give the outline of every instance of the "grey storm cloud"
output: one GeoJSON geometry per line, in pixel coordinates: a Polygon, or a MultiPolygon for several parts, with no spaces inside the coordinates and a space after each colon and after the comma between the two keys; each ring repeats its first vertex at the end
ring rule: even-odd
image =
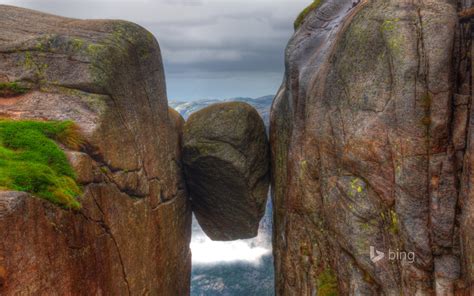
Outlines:
{"type": "MultiPolygon", "coordinates": [[[[229,79],[234,75],[235,81],[246,81],[244,75],[251,78],[255,85],[238,85],[234,91],[228,91],[228,96],[243,88],[255,88],[255,94],[275,93],[280,81],[274,77],[283,77],[284,48],[293,31],[292,24],[296,16],[311,0],[102,0],[0,0],[0,3],[19,6],[65,16],[85,19],[94,18],[102,18],[123,19],[138,23],[153,33],[159,41],[163,56],[168,81],[175,79],[192,79],[199,78],[199,80],[216,78],[229,79]]],[[[171,81],[169,89],[171,95],[179,97],[205,97],[207,84],[200,89],[187,90],[183,87],[176,91],[171,86],[178,85],[177,81],[171,81]],[[194,93],[201,90],[200,94],[194,93]]],[[[197,81],[186,81],[196,85],[197,81]]],[[[226,96],[226,91],[222,89],[222,95],[226,96]]],[[[229,83],[228,88],[234,87],[229,83]]]]}

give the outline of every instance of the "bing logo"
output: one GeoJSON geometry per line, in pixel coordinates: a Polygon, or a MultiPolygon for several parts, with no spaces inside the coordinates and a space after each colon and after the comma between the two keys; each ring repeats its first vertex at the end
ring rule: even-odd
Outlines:
{"type": "MultiPolygon", "coordinates": [[[[413,263],[415,259],[415,253],[413,252],[395,251],[389,250],[388,255],[388,260],[394,261],[397,260],[401,260],[409,262],[409,263],[413,263]]],[[[370,258],[373,263],[376,263],[385,258],[385,253],[377,250],[374,246],[370,246],[370,258]]]]}
{"type": "Polygon", "coordinates": [[[370,246],[370,258],[373,263],[375,263],[381,260],[385,257],[385,255],[384,253],[379,251],[374,248],[376,247],[370,246]]]}

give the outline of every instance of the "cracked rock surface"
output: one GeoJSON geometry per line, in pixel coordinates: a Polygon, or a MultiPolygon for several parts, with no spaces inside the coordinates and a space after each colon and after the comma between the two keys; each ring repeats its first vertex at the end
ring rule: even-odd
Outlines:
{"type": "Polygon", "coordinates": [[[286,52],[286,70],[285,79],[275,99],[271,114],[271,134],[274,211],[274,247],[277,295],[318,295],[328,285],[334,285],[341,295],[472,295],[473,262],[472,155],[472,122],[469,63],[470,38],[464,25],[458,25],[456,1],[431,0],[427,1],[371,1],[325,0],[316,11],[311,12],[289,42],[286,52]],[[388,251],[399,251],[414,255],[413,263],[407,259],[390,259],[388,251]],[[375,262],[370,259],[370,246],[386,254],[384,258],[375,262]]]}
{"type": "Polygon", "coordinates": [[[256,110],[246,103],[234,102],[214,104],[191,115],[184,127],[183,144],[183,162],[185,167],[186,179],[192,201],[193,211],[204,232],[213,240],[225,241],[256,237],[259,223],[264,214],[269,183],[269,170],[270,166],[268,142],[263,121],[256,110]]]}
{"type": "Polygon", "coordinates": [[[0,5],[0,82],[16,82],[28,91],[16,95],[0,98],[0,116],[16,119],[72,120],[78,124],[86,141],[80,151],[65,151],[84,189],[81,211],[66,211],[43,200],[17,192],[1,192],[0,197],[0,295],[59,295],[100,295],[185,295],[189,293],[190,261],[191,212],[180,163],[182,119],[176,112],[168,110],[163,69],[159,47],[152,34],[135,24],[119,21],[69,19],[8,6],[0,5]]]}

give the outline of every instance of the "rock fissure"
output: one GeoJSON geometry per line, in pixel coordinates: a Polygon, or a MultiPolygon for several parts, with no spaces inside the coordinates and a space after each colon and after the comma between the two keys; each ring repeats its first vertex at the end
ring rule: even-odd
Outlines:
{"type": "Polygon", "coordinates": [[[121,109],[118,104],[117,100],[112,96],[110,96],[111,99],[113,103],[118,111],[117,112],[122,123],[122,124],[126,129],[131,136],[133,140],[134,145],[136,154],[141,156],[139,157],[138,158],[138,166],[143,166],[142,162],[143,156],[138,144],[137,143],[137,137],[136,133],[133,133],[133,131],[127,122],[122,112],[120,111],[121,109]]]}
{"type": "Polygon", "coordinates": [[[118,256],[120,263],[120,264],[122,271],[123,279],[127,287],[128,293],[128,295],[131,295],[130,285],[127,276],[126,268],[124,262],[120,248],[118,243],[113,233],[105,220],[105,213],[102,209],[95,196],[92,192],[91,196],[97,208],[100,212],[102,216],[101,222],[99,224],[112,240],[115,246],[118,256]]]}

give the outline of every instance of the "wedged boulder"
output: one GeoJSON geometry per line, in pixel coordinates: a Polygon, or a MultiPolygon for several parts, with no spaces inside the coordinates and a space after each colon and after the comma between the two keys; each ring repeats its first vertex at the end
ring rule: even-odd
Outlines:
{"type": "Polygon", "coordinates": [[[192,207],[198,221],[204,231],[211,239],[223,241],[250,238],[257,235],[259,222],[264,213],[269,183],[269,148],[263,121],[255,109],[246,103],[233,102],[214,104],[191,115],[184,127],[183,144],[183,162],[185,167],[186,179],[192,202],[192,207]]]}
{"type": "Polygon", "coordinates": [[[189,295],[191,259],[189,246],[191,231],[191,211],[180,163],[182,120],[176,113],[168,110],[164,76],[159,46],[153,35],[137,25],[122,21],[69,19],[0,4],[0,116],[18,120],[73,120],[78,126],[85,141],[79,151],[65,151],[77,175],[77,182],[82,185],[84,194],[79,200],[83,208],[77,211],[68,211],[39,198],[14,192],[0,193],[0,295],[28,294],[33,295],[189,295]]]}
{"type": "MultiPolygon", "coordinates": [[[[274,188],[274,243],[277,295],[318,295],[323,293],[345,295],[471,295],[473,284],[473,243],[472,143],[463,164],[466,147],[466,125],[471,106],[469,61],[470,30],[459,31],[455,2],[441,0],[419,1],[372,1],[324,0],[317,9],[310,13],[289,42],[286,53],[286,72],[284,81],[274,101],[271,114],[272,173],[274,188]],[[466,192],[459,201],[461,172],[463,172],[466,192]],[[376,250],[385,254],[383,258],[374,256],[376,250]],[[459,250],[462,242],[465,250],[459,250]]],[[[472,130],[467,139],[472,142],[472,130]]]]}

